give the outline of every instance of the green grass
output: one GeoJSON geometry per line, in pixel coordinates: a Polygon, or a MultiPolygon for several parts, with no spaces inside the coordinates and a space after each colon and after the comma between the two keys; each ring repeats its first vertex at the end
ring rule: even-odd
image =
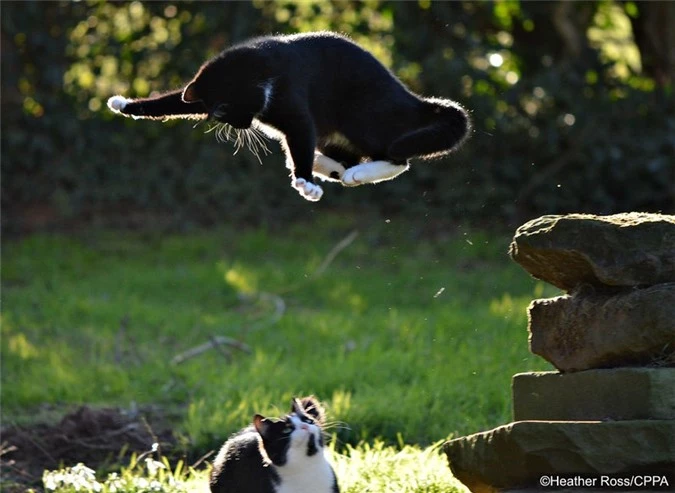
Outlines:
{"type": "MultiPolygon", "coordinates": [[[[377,492],[382,493],[462,493],[468,491],[459,481],[452,477],[445,459],[434,445],[423,450],[415,446],[405,445],[399,451],[377,440],[373,445],[363,444],[356,447],[349,446],[339,454],[333,447],[329,452],[329,457],[338,478],[341,493],[377,492]]],[[[44,477],[44,484],[47,490],[62,493],[75,493],[83,489],[105,493],[144,493],[148,491],[161,491],[167,493],[208,493],[208,470],[199,471],[186,467],[183,462],[173,465],[164,458],[145,457],[140,460],[134,457],[131,464],[122,468],[120,472],[101,477],[94,471],[81,464],[55,471],[46,471],[44,477]]]]}
{"type": "Polygon", "coordinates": [[[40,404],[64,405],[85,403],[105,405],[154,404],[179,411],[176,431],[197,454],[213,449],[233,431],[245,425],[254,412],[284,414],[292,396],[314,393],[326,403],[340,452],[379,440],[396,448],[379,450],[380,454],[396,454],[403,443],[427,446],[445,438],[484,430],[510,421],[510,378],[515,372],[550,368],[527,351],[526,307],[531,299],[555,293],[532,279],[505,255],[511,238],[458,228],[432,237],[421,235],[421,225],[402,221],[364,220],[347,217],[316,220],[280,232],[228,229],[182,235],[141,234],[88,231],[73,235],[36,235],[3,244],[2,377],[3,422],[24,422],[40,404]],[[213,349],[175,366],[173,357],[216,336],[238,338],[252,348],[252,354],[233,351],[230,361],[213,349]],[[354,228],[361,234],[336,257],[321,276],[313,276],[333,247],[354,228]],[[258,294],[271,292],[286,304],[282,317],[275,321],[274,298],[258,294]]]}

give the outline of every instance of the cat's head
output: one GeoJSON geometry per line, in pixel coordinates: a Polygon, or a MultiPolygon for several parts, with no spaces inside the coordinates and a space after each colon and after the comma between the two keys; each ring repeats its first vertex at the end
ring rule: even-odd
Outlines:
{"type": "Polygon", "coordinates": [[[325,421],[324,411],[318,400],[312,396],[292,400],[291,413],[281,418],[266,418],[258,414],[254,415],[253,424],[262,439],[262,449],[272,463],[277,466],[283,466],[300,460],[304,457],[310,457],[322,452],[324,441],[322,428],[325,421]]]}
{"type": "Polygon", "coordinates": [[[238,129],[245,129],[251,126],[253,118],[263,111],[269,98],[270,87],[264,76],[264,60],[260,60],[261,54],[253,50],[241,48],[227,51],[203,65],[194,77],[183,90],[182,98],[185,103],[193,103],[200,102],[207,107],[209,117],[238,129]]]}

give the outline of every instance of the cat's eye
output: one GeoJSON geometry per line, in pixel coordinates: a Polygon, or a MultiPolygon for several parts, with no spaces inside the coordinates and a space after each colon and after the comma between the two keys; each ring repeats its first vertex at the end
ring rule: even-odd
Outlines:
{"type": "Polygon", "coordinates": [[[220,104],[215,107],[213,114],[217,118],[225,116],[227,113],[227,104],[220,104]]]}
{"type": "Polygon", "coordinates": [[[293,431],[294,427],[291,425],[289,424],[285,426],[282,431],[285,434],[289,434],[293,431]]]}

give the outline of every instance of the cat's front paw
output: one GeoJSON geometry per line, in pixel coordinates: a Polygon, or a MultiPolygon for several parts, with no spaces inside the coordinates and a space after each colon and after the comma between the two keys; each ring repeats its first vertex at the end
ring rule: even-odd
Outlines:
{"type": "Polygon", "coordinates": [[[322,188],[318,185],[311,183],[306,180],[302,178],[297,178],[293,180],[292,185],[300,194],[303,197],[307,200],[312,201],[319,201],[323,194],[322,188]]]}
{"type": "Polygon", "coordinates": [[[126,98],[120,95],[116,95],[109,98],[107,102],[107,106],[108,106],[110,110],[116,113],[120,113],[126,106],[130,101],[126,98]]]}

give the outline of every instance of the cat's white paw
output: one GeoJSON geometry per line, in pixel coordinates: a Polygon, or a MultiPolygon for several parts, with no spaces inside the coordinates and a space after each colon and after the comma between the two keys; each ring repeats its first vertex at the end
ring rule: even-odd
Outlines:
{"type": "Polygon", "coordinates": [[[343,175],[341,181],[344,186],[352,187],[368,183],[377,183],[383,181],[389,180],[404,172],[409,168],[408,165],[396,165],[386,161],[374,161],[359,164],[347,169],[343,175]]]}
{"type": "Polygon", "coordinates": [[[318,185],[308,182],[302,178],[297,178],[293,180],[292,185],[300,194],[303,197],[307,200],[312,201],[316,201],[320,200],[323,194],[322,188],[318,185]]]}
{"type": "Polygon", "coordinates": [[[130,100],[120,95],[116,95],[109,98],[107,102],[107,107],[114,112],[118,113],[122,111],[126,106],[130,100]]]}
{"type": "Polygon", "coordinates": [[[344,186],[353,187],[368,183],[367,177],[363,170],[357,165],[346,170],[342,177],[341,181],[344,186]]]}

